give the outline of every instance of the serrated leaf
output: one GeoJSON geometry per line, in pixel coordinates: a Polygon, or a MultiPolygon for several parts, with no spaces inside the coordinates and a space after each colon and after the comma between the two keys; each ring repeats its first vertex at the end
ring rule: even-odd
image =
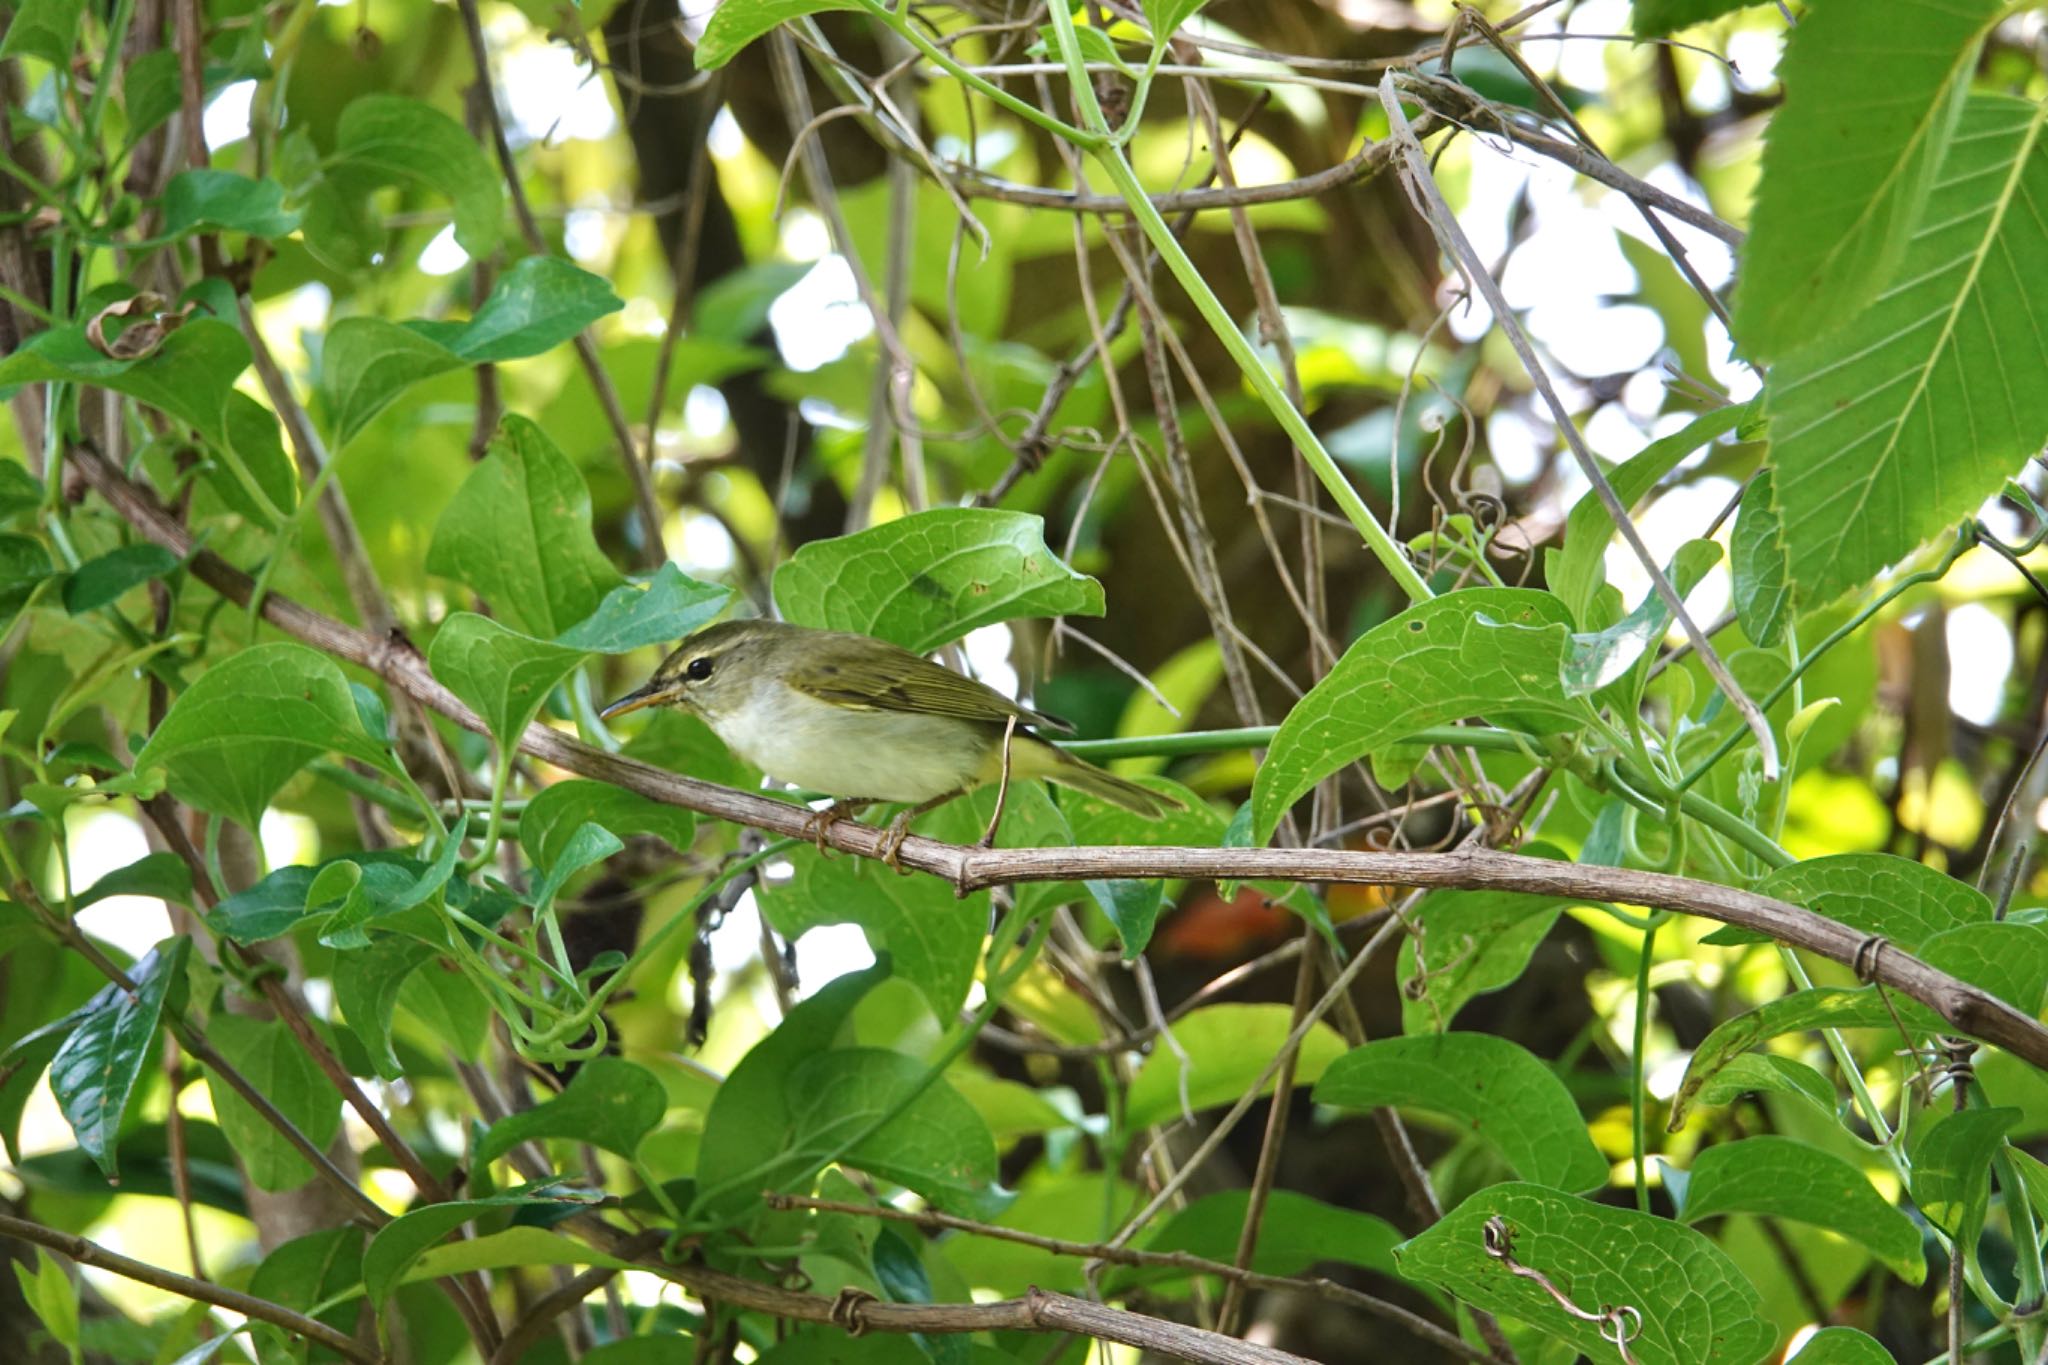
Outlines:
{"type": "Polygon", "coordinates": [[[1286,717],[1253,782],[1254,835],[1263,845],[1290,806],[1332,772],[1421,728],[1480,714],[1525,726],[1562,729],[1583,720],[1583,708],[1566,697],[1559,677],[1569,623],[1565,606],[1552,594],[1533,590],[1481,588],[1449,593],[1417,605],[1366,632],[1286,717]]]}
{"type": "Polygon", "coordinates": [[[607,593],[591,616],[562,633],[556,642],[586,651],[617,654],[648,645],[672,642],[687,636],[719,615],[733,598],[732,589],[691,579],[672,563],[663,565],[644,586],[636,582],[625,583],[607,593]]]}
{"type": "Polygon", "coordinates": [[[427,659],[434,676],[483,717],[493,737],[508,753],[541,709],[550,691],[581,664],[585,653],[530,637],[475,613],[458,613],[443,623],[430,646],[427,659]]]}
{"type": "Polygon", "coordinates": [[[695,61],[698,69],[708,71],[724,66],[744,47],[780,24],[813,14],[839,10],[866,11],[869,7],[856,0],[729,0],[713,11],[695,50],[695,61]]]}
{"type": "Polygon", "coordinates": [[[815,1170],[832,1161],[842,1161],[909,1188],[943,1208],[966,1212],[979,1209],[997,1176],[995,1141],[978,1114],[944,1079],[928,1079],[928,1063],[904,1054],[875,1048],[847,1048],[821,1052],[804,1059],[788,1074],[786,1090],[791,1122],[791,1156],[802,1170],[815,1170]]]}
{"type": "MultiPolygon", "coordinates": [[[[1292,1027],[1292,1012],[1285,1004],[1227,1003],[1197,1008],[1171,1026],[1179,1051],[1162,1043],[1151,1050],[1131,1081],[1126,1097],[1125,1122],[1133,1128],[1172,1121],[1183,1113],[1183,1097],[1192,1113],[1235,1102],[1273,1059],[1292,1027]]],[[[1302,1039],[1293,1082],[1298,1086],[1315,1084],[1344,1053],[1343,1040],[1328,1026],[1318,1022],[1302,1039]]]]}
{"type": "Polygon", "coordinates": [[[1063,564],[1044,542],[1044,520],[1036,515],[990,509],[941,509],[913,514],[852,535],[808,543],[774,572],[773,595],[785,618],[798,624],[875,636],[926,654],[980,627],[1015,618],[1104,614],[1101,584],[1063,564]]]}
{"type": "Polygon", "coordinates": [[[560,1095],[494,1123],[477,1145],[474,1160],[479,1163],[493,1161],[521,1142],[552,1138],[586,1142],[632,1160],[641,1139],[659,1123],[667,1106],[666,1093],[660,1081],[644,1068],[618,1058],[599,1057],[585,1063],[560,1095]]]}
{"type": "Polygon", "coordinates": [[[507,417],[484,461],[468,476],[438,523],[425,563],[429,572],[462,581],[489,603],[497,618],[537,639],[552,639],[589,618],[624,580],[598,547],[592,533],[590,495],[583,478],[540,427],[523,417],[507,417]]]}
{"type": "Polygon", "coordinates": [[[1790,599],[1780,517],[1773,501],[1773,472],[1767,467],[1758,471],[1742,494],[1741,505],[1730,538],[1732,594],[1738,621],[1745,636],[1758,647],[1775,648],[1783,637],[1789,613],[1790,599]]]}
{"type": "Polygon", "coordinates": [[[1475,996],[1504,987],[1520,977],[1534,951],[1571,900],[1506,892],[1453,890],[1428,893],[1408,916],[1419,931],[1403,938],[1396,971],[1401,990],[1402,1029],[1406,1034],[1448,1030],[1465,1004],[1475,996]]]}
{"type": "MultiPolygon", "coordinates": [[[[1589,623],[1589,611],[1594,595],[1604,582],[1604,554],[1617,528],[1596,491],[1587,491],[1567,515],[1563,547],[1550,558],[1545,571],[1548,587],[1569,606],[1571,620],[1582,626],[1589,623]]],[[[1751,403],[1720,408],[1697,418],[1675,433],[1658,439],[1608,473],[1609,483],[1624,506],[1633,508],[1692,452],[1739,428],[1754,413],[1751,403]]]]}
{"type": "Polygon", "coordinates": [[[165,1005],[174,988],[182,985],[191,939],[181,935],[161,942],[127,973],[137,988],[132,995],[118,986],[109,986],[93,997],[49,1065],[49,1086],[82,1151],[91,1157],[112,1184],[118,1181],[116,1146],[120,1127],[142,1068],[149,1055],[165,1005]]]}
{"type": "Polygon", "coordinates": [[[1669,1131],[1678,1131],[1701,1088],[1731,1059],[1768,1040],[1787,1033],[1826,1028],[1877,1028],[1896,1032],[1901,1023],[1914,1035],[1942,1031],[1941,1021],[1922,1005],[1896,992],[1880,993],[1875,986],[1859,988],[1822,987],[1804,990],[1776,999],[1715,1026],[1692,1054],[1682,1085],[1673,1100],[1669,1131]]]}
{"type": "MultiPolygon", "coordinates": [[[[225,1060],[238,1071],[314,1144],[324,1150],[341,1128],[341,1095],[282,1021],[255,1019],[222,1011],[209,1020],[206,1034],[225,1060]]],[[[246,1175],[259,1188],[272,1191],[295,1189],[315,1176],[313,1168],[264,1117],[209,1071],[209,1086],[216,1118],[230,1141],[246,1175]]]]}
{"type": "Polygon", "coordinates": [[[1608,1179],[1608,1163],[1591,1141],[1570,1090],[1549,1066],[1510,1040],[1487,1034],[1457,1032],[1375,1040],[1334,1061],[1315,1090],[1316,1102],[1362,1111],[1393,1104],[1444,1116],[1494,1149],[1526,1180],[1573,1192],[1597,1188],[1608,1179]]]}
{"type": "Polygon", "coordinates": [[[1939,1115],[1915,1128],[1908,1138],[1913,1200],[1929,1221],[1954,1238],[1960,1247],[1973,1250],[1986,1213],[1992,1158],[2023,1114],[2018,1108],[1975,1108],[1939,1115]]]}
{"type": "MultiPolygon", "coordinates": [[[[1974,510],[2048,440],[2048,388],[2027,378],[2048,370],[2048,338],[2035,324],[2048,308],[2048,105],[1987,94],[1969,99],[1933,196],[1940,208],[1911,239],[1895,282],[1846,328],[1791,352],[1773,368],[1765,391],[1774,433],[1769,458],[1791,581],[1805,602],[1822,604],[1861,584],[1974,510]]],[[[1873,35],[1882,33],[1879,18],[1858,6],[1822,6],[1813,15],[1824,24],[1835,14],[1873,35]]],[[[1826,204],[1831,198],[1809,180],[1798,190],[1802,203],[1826,204]]],[[[1890,91],[1874,72],[1858,75],[1859,89],[1890,91]]],[[[1866,111],[1844,109],[1840,119],[1859,124],[1866,111]]],[[[1986,0],[1969,0],[1957,12],[1977,14],[1986,0]]]]}
{"type": "Polygon", "coordinates": [[[210,168],[195,168],[180,172],[166,185],[163,196],[163,234],[174,238],[198,231],[234,231],[271,239],[287,236],[299,227],[301,215],[284,207],[285,186],[273,179],[253,179],[235,172],[210,168]]]}
{"type": "MultiPolygon", "coordinates": [[[[1733,335],[1749,357],[1772,362],[1858,315],[1896,275],[1947,148],[1983,35],[2004,8],[2003,0],[1861,0],[1855,4],[1819,4],[1789,33],[1779,69],[1787,99],[1770,123],[1733,305],[1733,335]]],[[[1786,501],[1788,527],[1798,526],[1797,503],[1786,501]]]]}
{"type": "Polygon", "coordinates": [[[987,892],[977,892],[961,900],[942,881],[927,877],[900,877],[871,859],[827,859],[811,849],[799,848],[789,854],[795,872],[789,882],[768,884],[756,891],[763,913],[778,932],[792,939],[821,924],[858,924],[878,953],[887,950],[896,975],[914,985],[940,1021],[950,1023],[965,1000],[987,931],[989,909],[987,892]]]}
{"type": "Polygon", "coordinates": [[[694,814],[680,807],[651,800],[607,783],[585,780],[568,780],[548,785],[529,802],[520,819],[519,843],[534,866],[548,868],[556,865],[572,835],[586,822],[595,822],[616,835],[647,834],[658,836],[678,853],[688,853],[694,832],[694,814]]]}
{"type": "Polygon", "coordinates": [[[1862,1245],[1906,1282],[1919,1285],[1927,1274],[1920,1232],[1911,1219],[1876,1191],[1863,1173],[1836,1155],[1786,1137],[1765,1135],[1714,1145],[1701,1152],[1692,1165],[1682,1218],[1689,1225],[1720,1214],[1745,1213],[1785,1218],[1827,1229],[1862,1245]]]}
{"type": "Polygon", "coordinates": [[[311,758],[333,751],[389,772],[393,761],[386,749],[362,733],[352,695],[338,666],[320,652],[294,643],[280,642],[250,647],[215,664],[182,693],[134,761],[137,773],[158,765],[168,769],[172,789],[197,808],[233,818],[253,832],[273,795],[311,758]]]}

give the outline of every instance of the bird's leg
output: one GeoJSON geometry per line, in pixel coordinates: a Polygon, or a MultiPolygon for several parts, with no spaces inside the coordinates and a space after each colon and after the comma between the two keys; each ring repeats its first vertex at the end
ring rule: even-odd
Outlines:
{"type": "Polygon", "coordinates": [[[908,875],[899,862],[900,849],[910,832],[910,823],[916,818],[964,794],[967,788],[960,788],[939,795],[902,811],[889,821],[879,857],[884,864],[900,875],[908,875]]]}
{"type": "Polygon", "coordinates": [[[980,841],[980,848],[993,848],[1004,811],[1011,771],[1011,745],[1017,723],[1017,717],[1013,714],[1007,717],[1001,753],[1001,765],[999,785],[990,821],[980,841]]]}
{"type": "Polygon", "coordinates": [[[825,834],[831,825],[843,819],[849,819],[876,802],[871,798],[837,798],[823,809],[811,812],[803,827],[803,835],[812,841],[821,857],[826,855],[825,834]]]}

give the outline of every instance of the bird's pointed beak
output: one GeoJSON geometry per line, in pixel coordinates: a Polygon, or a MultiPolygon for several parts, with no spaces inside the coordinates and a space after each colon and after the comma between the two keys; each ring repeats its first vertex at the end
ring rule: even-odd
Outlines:
{"type": "Polygon", "coordinates": [[[673,699],[677,691],[674,686],[651,682],[648,685],[614,701],[600,712],[600,719],[610,721],[626,714],[673,699]]]}

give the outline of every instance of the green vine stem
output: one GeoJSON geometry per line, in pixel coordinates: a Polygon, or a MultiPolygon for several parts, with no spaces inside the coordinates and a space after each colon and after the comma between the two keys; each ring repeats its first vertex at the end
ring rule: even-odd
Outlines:
{"type": "Polygon", "coordinates": [[[1647,1161],[1646,1090],[1647,1080],[1644,1054],[1648,1029],[1651,995],[1651,975],[1655,941],[1659,930],[1669,917],[1668,911],[1649,917],[1642,933],[1637,977],[1632,1049],[1631,1110],[1635,1198],[1638,1211],[1650,1213],[1647,1161]]]}
{"type": "Polygon", "coordinates": [[[1178,239],[1154,205],[1114,137],[1088,79],[1071,16],[1061,3],[1048,6],[1054,35],[1090,138],[1069,140],[1091,153],[1127,206],[1132,217],[1240,369],[1246,381],[1264,403],[1373,554],[1412,602],[1421,602],[1434,596],[1418,571],[1360,497],[1181,246],[1178,239]]]}
{"type": "Polygon", "coordinates": [[[878,0],[866,0],[865,8],[871,17],[886,26],[947,73],[1008,111],[1047,132],[1086,150],[1094,150],[1106,141],[1107,135],[1075,127],[1016,97],[961,63],[948,52],[934,43],[908,17],[908,6],[900,13],[878,0]]]}

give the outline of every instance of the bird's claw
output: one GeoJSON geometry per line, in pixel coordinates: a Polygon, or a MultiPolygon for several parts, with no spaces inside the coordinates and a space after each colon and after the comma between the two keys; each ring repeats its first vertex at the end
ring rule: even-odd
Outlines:
{"type": "Polygon", "coordinates": [[[899,875],[908,875],[907,870],[900,865],[900,849],[910,833],[910,811],[905,811],[894,818],[888,825],[881,849],[880,861],[899,875]]]}
{"type": "Polygon", "coordinates": [[[850,818],[859,810],[869,803],[862,801],[849,801],[835,800],[822,809],[811,812],[802,828],[802,835],[813,843],[821,858],[828,855],[825,838],[830,826],[841,820],[850,818]]]}

